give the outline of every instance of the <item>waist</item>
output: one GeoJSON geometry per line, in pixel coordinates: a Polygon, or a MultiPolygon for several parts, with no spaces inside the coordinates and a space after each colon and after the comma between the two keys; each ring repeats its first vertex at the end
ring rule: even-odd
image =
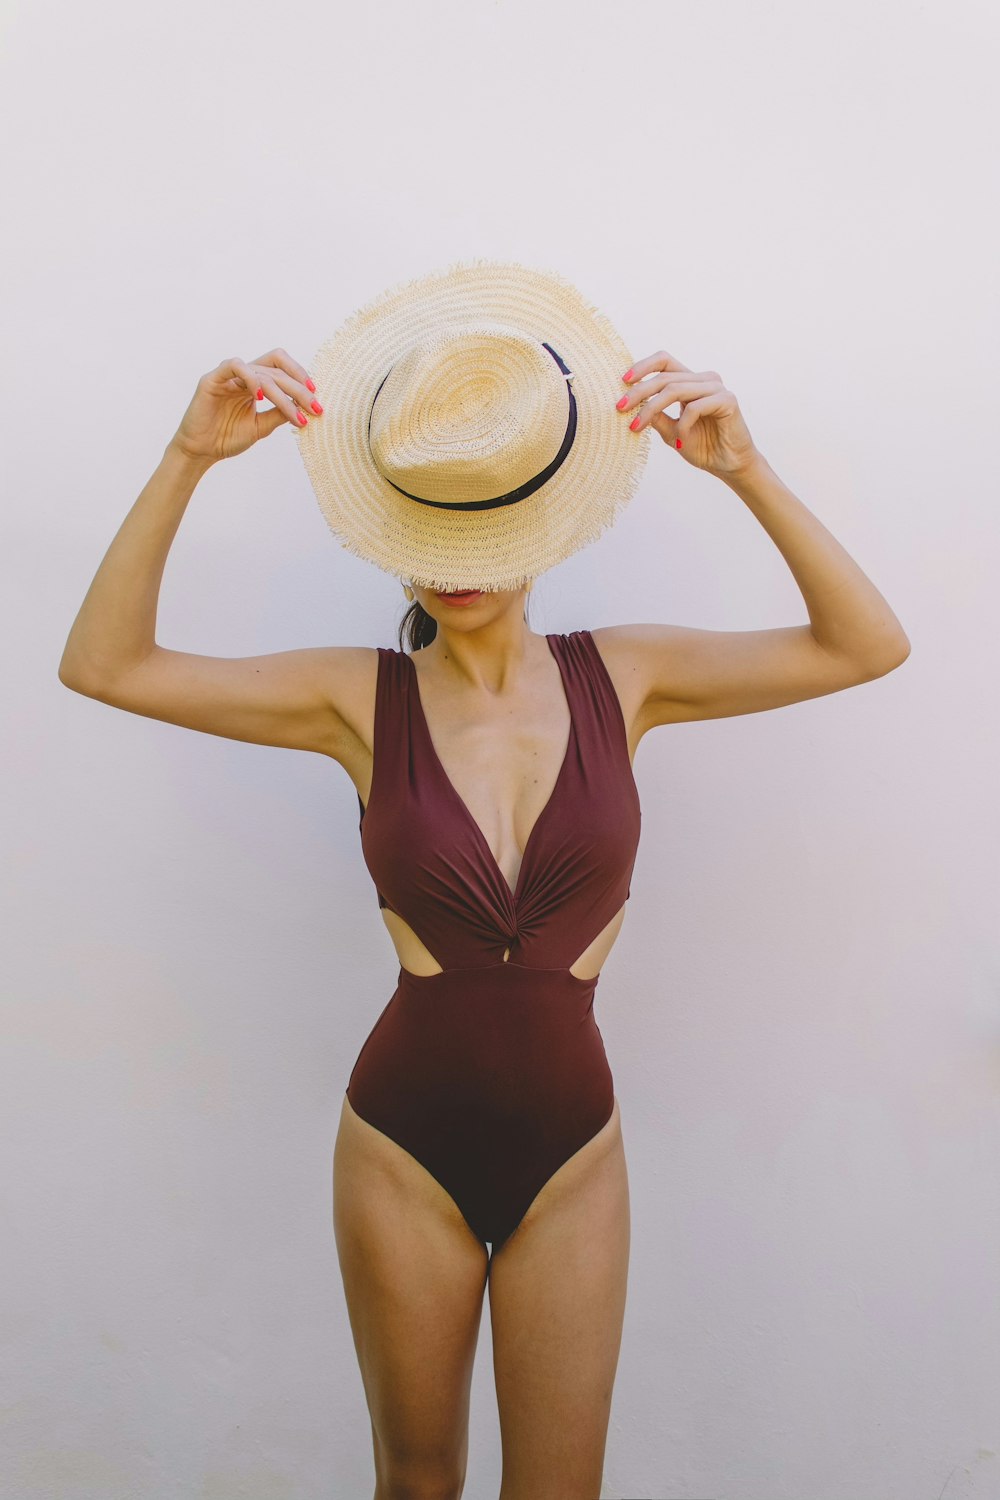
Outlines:
{"type": "Polygon", "coordinates": [[[535,996],[542,998],[553,998],[561,995],[591,998],[601,975],[584,978],[574,975],[569,968],[534,966],[507,960],[472,966],[453,966],[425,975],[417,974],[400,966],[398,973],[397,991],[418,996],[440,996],[441,1000],[456,999],[464,995],[472,999],[506,995],[535,996]]]}

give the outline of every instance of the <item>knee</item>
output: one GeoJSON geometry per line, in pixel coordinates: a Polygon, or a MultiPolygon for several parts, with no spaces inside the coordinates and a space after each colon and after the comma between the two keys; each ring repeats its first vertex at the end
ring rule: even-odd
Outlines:
{"type": "Polygon", "coordinates": [[[464,1486],[465,1470],[451,1463],[433,1463],[391,1462],[381,1465],[374,1500],[460,1500],[464,1486]]]}
{"type": "Polygon", "coordinates": [[[374,1500],[460,1500],[463,1486],[461,1482],[449,1478],[438,1479],[432,1476],[396,1478],[390,1477],[384,1482],[380,1482],[375,1492],[374,1500]]]}

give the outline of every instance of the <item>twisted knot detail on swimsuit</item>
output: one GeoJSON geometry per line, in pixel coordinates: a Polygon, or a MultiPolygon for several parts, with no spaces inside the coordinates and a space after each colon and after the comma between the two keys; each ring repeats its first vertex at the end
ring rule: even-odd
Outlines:
{"type": "Polygon", "coordinates": [[[405,920],[444,969],[501,963],[509,946],[509,961],[540,968],[569,967],[628,899],[642,820],[629,757],[626,728],[616,691],[589,630],[545,637],[560,669],[572,721],[566,751],[552,792],[528,836],[514,890],[509,886],[482,832],[446,774],[431,739],[411,658],[403,652],[380,647],[376,698],[373,773],[368,809],[362,806],[360,827],[364,859],[375,883],[379,902],[405,920]]]}

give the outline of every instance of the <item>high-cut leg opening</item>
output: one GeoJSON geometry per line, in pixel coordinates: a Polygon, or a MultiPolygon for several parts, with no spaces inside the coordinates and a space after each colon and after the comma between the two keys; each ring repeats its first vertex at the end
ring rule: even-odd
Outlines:
{"type": "Polygon", "coordinates": [[[425,1174],[433,1179],[437,1185],[447,1196],[476,1240],[485,1247],[488,1243],[473,1226],[454,1195],[428,1166],[423,1162],[401,1141],[373,1121],[366,1118],[351,1099],[349,1089],[344,1092],[349,1108],[356,1117],[386,1140],[390,1141],[395,1148],[402,1153],[425,1174]]]}
{"type": "Polygon", "coordinates": [[[564,969],[498,963],[460,968],[402,981],[358,1057],[348,1087],[350,1104],[361,1117],[409,1151],[444,1186],[483,1243],[500,1243],[550,1177],[606,1123],[613,1103],[613,1084],[599,1027],[593,1014],[594,980],[581,980],[564,969]]]}
{"type": "Polygon", "coordinates": [[[607,1127],[614,1116],[617,1100],[611,1083],[611,1099],[605,1117],[591,1127],[587,1138],[562,1149],[569,1151],[542,1169],[546,1175],[536,1172],[525,1190],[523,1174],[520,1193],[509,1184],[506,1193],[496,1180],[497,1174],[491,1174],[491,1191],[488,1208],[479,1195],[474,1205],[466,1196],[469,1188],[456,1182],[451,1186],[443,1179],[446,1175],[445,1159],[423,1160],[384,1120],[380,1123],[368,1117],[346,1092],[348,1106],[357,1118],[388,1140],[412,1162],[429,1175],[447,1196],[476,1240],[489,1250],[489,1258],[505,1245],[520,1228],[542,1193],[556,1177],[581,1155],[607,1127]]]}
{"type": "Polygon", "coordinates": [[[606,1118],[593,1132],[587,1140],[583,1142],[555,1168],[538,1188],[534,1195],[520,1213],[515,1224],[509,1227],[494,1241],[490,1241],[490,1260],[495,1253],[506,1245],[523,1225],[529,1213],[543,1192],[555,1178],[567,1168],[605,1131],[613,1119],[617,1104],[617,1096],[612,1093],[611,1104],[606,1118]]]}

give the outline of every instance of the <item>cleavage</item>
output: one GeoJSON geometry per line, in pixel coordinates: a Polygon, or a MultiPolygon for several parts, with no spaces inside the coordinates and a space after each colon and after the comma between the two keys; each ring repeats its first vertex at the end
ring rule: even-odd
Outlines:
{"type": "Polygon", "coordinates": [[[441,770],[481,834],[498,869],[513,892],[517,887],[521,865],[532,835],[555,792],[568,746],[565,736],[560,746],[539,746],[531,735],[516,732],[501,741],[493,728],[481,727],[461,732],[448,752],[448,762],[461,768],[456,776],[441,761],[441,770]],[[522,772],[517,778],[510,775],[515,766],[522,772]]]}
{"type": "Polygon", "coordinates": [[[434,740],[418,689],[417,704],[438,769],[471,825],[478,833],[512,894],[516,890],[523,860],[536,828],[551,804],[568,757],[573,725],[565,688],[562,694],[563,724],[557,738],[549,737],[547,744],[520,721],[513,706],[495,716],[491,722],[460,725],[441,740],[434,740]]]}

